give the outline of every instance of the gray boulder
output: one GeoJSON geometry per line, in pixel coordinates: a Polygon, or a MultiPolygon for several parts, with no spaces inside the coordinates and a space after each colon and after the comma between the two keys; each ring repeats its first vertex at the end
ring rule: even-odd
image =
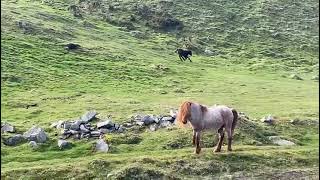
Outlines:
{"type": "Polygon", "coordinates": [[[295,145],[295,143],[287,140],[282,139],[278,136],[269,136],[269,140],[271,140],[273,144],[281,146],[290,146],[295,145]]]}
{"type": "Polygon", "coordinates": [[[86,125],[81,124],[80,127],[80,131],[84,133],[87,133],[91,131],[84,126],[86,125]]]}
{"type": "Polygon", "coordinates": [[[96,144],[95,149],[97,152],[108,152],[109,148],[109,145],[102,139],[98,139],[100,140],[97,140],[96,144]]]}
{"type": "Polygon", "coordinates": [[[70,128],[72,124],[73,123],[67,122],[66,121],[63,125],[63,128],[66,129],[70,129],[70,128]]]}
{"type": "Polygon", "coordinates": [[[175,119],[173,117],[169,116],[166,116],[161,119],[163,121],[168,121],[173,122],[175,119]]]}
{"type": "Polygon", "coordinates": [[[63,124],[64,126],[65,121],[59,120],[61,121],[53,122],[50,126],[51,128],[55,128],[60,129],[58,128],[63,128],[63,124]]]}
{"type": "Polygon", "coordinates": [[[7,132],[11,132],[11,133],[15,132],[15,130],[14,126],[13,126],[8,123],[4,122],[5,123],[1,123],[1,133],[7,132]]]}
{"type": "Polygon", "coordinates": [[[30,140],[29,145],[32,149],[37,149],[39,147],[37,143],[35,141],[31,141],[30,140]]]}
{"type": "Polygon", "coordinates": [[[158,129],[158,125],[157,124],[154,124],[150,125],[149,129],[152,131],[156,131],[158,129]]]}
{"type": "Polygon", "coordinates": [[[99,137],[101,134],[101,132],[99,131],[91,131],[90,133],[91,137],[99,137]]]}
{"type": "Polygon", "coordinates": [[[58,142],[58,147],[61,149],[65,149],[71,146],[71,143],[67,142],[69,141],[59,139],[58,142]]]}
{"type": "Polygon", "coordinates": [[[143,124],[145,125],[149,125],[153,123],[155,123],[155,121],[154,117],[150,116],[151,115],[147,115],[145,116],[140,120],[145,123],[143,124]]]}
{"type": "Polygon", "coordinates": [[[34,126],[28,130],[28,131],[23,134],[23,135],[27,140],[31,141],[35,141],[39,143],[44,143],[48,138],[45,132],[42,128],[35,126],[34,126]]]}
{"type": "Polygon", "coordinates": [[[301,77],[295,74],[293,74],[291,75],[290,76],[291,79],[299,80],[303,80],[301,77]]]}
{"type": "Polygon", "coordinates": [[[107,121],[98,122],[97,124],[97,128],[105,128],[109,129],[115,126],[114,122],[113,124],[111,120],[105,120],[107,121]]]}
{"type": "Polygon", "coordinates": [[[169,121],[163,121],[163,119],[160,123],[159,127],[162,128],[173,126],[173,125],[174,124],[169,121]]]}
{"type": "Polygon", "coordinates": [[[9,139],[5,139],[3,143],[6,145],[10,146],[14,146],[20,144],[20,143],[24,143],[26,140],[24,136],[20,134],[17,134],[13,136],[8,138],[9,139]]]}
{"type": "Polygon", "coordinates": [[[78,120],[73,123],[71,125],[69,129],[77,131],[80,129],[80,124],[81,126],[82,122],[81,120],[78,120]]]}
{"type": "Polygon", "coordinates": [[[87,112],[83,115],[80,117],[80,119],[83,123],[87,123],[93,119],[95,118],[95,117],[98,113],[95,111],[89,111],[87,112]]]}
{"type": "Polygon", "coordinates": [[[261,122],[267,123],[267,124],[271,125],[275,123],[275,120],[273,116],[269,115],[267,117],[263,117],[261,120],[261,122]]]}

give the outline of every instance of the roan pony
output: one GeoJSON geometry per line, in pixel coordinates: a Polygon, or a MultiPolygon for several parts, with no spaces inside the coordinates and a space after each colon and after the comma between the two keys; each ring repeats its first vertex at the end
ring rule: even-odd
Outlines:
{"type": "Polygon", "coordinates": [[[176,51],[174,52],[178,53],[179,57],[181,61],[186,61],[184,60],[189,59],[190,61],[191,62],[192,62],[189,56],[189,55],[192,56],[192,51],[190,50],[176,49],[176,51]]]}
{"type": "Polygon", "coordinates": [[[193,128],[193,145],[196,145],[196,149],[195,153],[199,154],[201,150],[200,143],[200,139],[201,131],[206,130],[217,130],[219,137],[219,141],[217,146],[214,152],[220,152],[224,137],[224,131],[228,132],[227,133],[228,139],[228,151],[232,151],[231,147],[233,134],[238,118],[238,114],[236,110],[222,105],[215,106],[211,107],[207,107],[203,105],[188,101],[186,101],[181,104],[176,119],[178,123],[187,124],[188,120],[193,128]]]}

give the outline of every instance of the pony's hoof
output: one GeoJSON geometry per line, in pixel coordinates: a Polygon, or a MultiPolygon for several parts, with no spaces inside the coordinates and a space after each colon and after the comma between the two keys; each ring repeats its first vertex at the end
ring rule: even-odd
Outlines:
{"type": "Polygon", "coordinates": [[[215,149],[214,152],[221,152],[221,149],[215,149]]]}
{"type": "Polygon", "coordinates": [[[194,153],[196,154],[200,154],[201,149],[196,149],[194,153]]]}
{"type": "Polygon", "coordinates": [[[228,149],[228,151],[232,151],[232,149],[228,149]]]}

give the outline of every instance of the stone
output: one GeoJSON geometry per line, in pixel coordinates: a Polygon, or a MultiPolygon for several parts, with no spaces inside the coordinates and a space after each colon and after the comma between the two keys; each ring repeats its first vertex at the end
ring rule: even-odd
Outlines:
{"type": "Polygon", "coordinates": [[[73,123],[71,125],[69,129],[77,131],[80,129],[80,126],[82,122],[81,120],[78,120],[73,123]]]}
{"type": "Polygon", "coordinates": [[[214,52],[207,48],[206,48],[204,52],[205,54],[211,56],[215,54],[214,52]]]}
{"type": "Polygon", "coordinates": [[[81,132],[73,130],[69,130],[69,132],[73,135],[79,134],[81,132]]]}
{"type": "Polygon", "coordinates": [[[144,121],[144,125],[149,125],[155,122],[154,118],[149,115],[144,116],[141,120],[143,123],[144,121]]]}
{"type": "Polygon", "coordinates": [[[287,140],[282,139],[278,136],[269,136],[269,140],[271,140],[273,144],[281,146],[290,146],[295,145],[295,143],[287,140]]]}
{"type": "Polygon", "coordinates": [[[133,126],[133,124],[129,123],[124,123],[123,126],[128,128],[133,126]]]}
{"type": "Polygon", "coordinates": [[[177,113],[177,111],[171,110],[170,111],[170,116],[174,118],[175,119],[176,119],[177,113]]]}
{"type": "Polygon", "coordinates": [[[161,121],[159,126],[160,128],[169,127],[173,125],[170,121],[161,121]]]}
{"type": "Polygon", "coordinates": [[[69,43],[65,45],[65,49],[70,50],[74,50],[80,48],[80,45],[72,43],[69,43]]]}
{"type": "Polygon", "coordinates": [[[140,121],[138,121],[135,123],[141,126],[145,125],[144,124],[144,122],[140,121]]]}
{"type": "Polygon", "coordinates": [[[173,122],[175,119],[174,118],[170,116],[171,117],[165,116],[167,117],[164,117],[160,120],[164,121],[168,121],[173,122]]]}
{"type": "Polygon", "coordinates": [[[35,141],[31,141],[30,140],[29,145],[32,149],[37,149],[39,147],[37,143],[35,141]]]}
{"type": "Polygon", "coordinates": [[[113,129],[100,128],[99,131],[104,134],[108,133],[112,133],[113,131],[113,129]]]}
{"type": "Polygon", "coordinates": [[[114,127],[116,131],[117,130],[120,128],[120,125],[117,124],[116,123],[114,127]]]}
{"type": "Polygon", "coordinates": [[[98,139],[100,140],[97,140],[96,144],[95,149],[97,152],[108,152],[109,148],[109,145],[102,139],[98,139]]]}
{"type": "Polygon", "coordinates": [[[293,79],[299,80],[303,80],[301,77],[295,74],[290,75],[290,78],[293,79]]]}
{"type": "Polygon", "coordinates": [[[45,132],[42,128],[35,126],[34,126],[28,130],[28,131],[23,134],[23,135],[27,140],[31,141],[35,141],[39,143],[44,143],[48,138],[45,132]]]}
{"type": "Polygon", "coordinates": [[[61,120],[60,121],[54,122],[50,125],[51,128],[55,128],[60,129],[58,128],[63,128],[63,126],[65,122],[61,120]]]}
{"type": "Polygon", "coordinates": [[[91,131],[90,134],[92,137],[99,137],[101,133],[100,131],[91,131]]]}
{"type": "Polygon", "coordinates": [[[97,123],[97,127],[98,129],[101,128],[105,128],[109,129],[115,126],[115,124],[110,121],[112,120],[108,120],[100,122],[97,123]]]}
{"type": "Polygon", "coordinates": [[[58,147],[61,149],[65,149],[71,146],[71,143],[65,140],[59,139],[58,142],[58,147]]]}
{"type": "Polygon", "coordinates": [[[262,122],[272,125],[270,124],[274,124],[275,120],[274,120],[273,116],[269,115],[268,116],[261,119],[261,123],[262,122]]]}
{"type": "Polygon", "coordinates": [[[15,130],[14,126],[13,126],[8,123],[5,122],[1,124],[1,133],[7,132],[11,132],[11,133],[15,132],[15,130]]]}
{"type": "Polygon", "coordinates": [[[66,121],[63,125],[63,128],[66,129],[70,129],[70,128],[72,124],[73,123],[67,122],[66,121]]]}
{"type": "Polygon", "coordinates": [[[117,133],[122,133],[126,130],[121,126],[120,127],[117,131],[119,132],[117,133]]]}
{"type": "Polygon", "coordinates": [[[80,117],[80,119],[83,123],[87,123],[95,118],[95,117],[98,113],[95,111],[89,111],[87,112],[83,115],[80,117]]]}
{"type": "Polygon", "coordinates": [[[25,137],[24,136],[20,134],[17,134],[13,136],[8,138],[9,139],[4,140],[3,144],[4,142],[4,144],[9,146],[13,146],[17,145],[26,141],[25,137]]]}
{"type": "Polygon", "coordinates": [[[81,124],[80,127],[80,131],[84,133],[86,133],[90,132],[90,130],[86,128],[84,124],[81,124]]]}
{"type": "Polygon", "coordinates": [[[152,131],[156,131],[158,129],[158,125],[157,124],[154,124],[150,125],[149,129],[152,131]]]}

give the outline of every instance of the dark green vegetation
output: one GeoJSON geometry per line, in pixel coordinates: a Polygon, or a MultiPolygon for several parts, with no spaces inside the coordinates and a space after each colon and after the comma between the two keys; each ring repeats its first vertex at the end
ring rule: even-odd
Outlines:
{"type": "Polygon", "coordinates": [[[75,1],[64,0],[58,1],[21,1],[6,0],[1,2],[1,120],[6,121],[16,126],[18,131],[24,132],[34,124],[38,124],[47,131],[51,139],[34,152],[26,143],[16,147],[1,146],[1,176],[14,179],[55,178],[73,178],[84,179],[108,177],[117,179],[134,178],[193,178],[213,177],[228,178],[232,177],[267,178],[308,177],[312,179],[318,179],[319,146],[318,125],[291,125],[288,120],[296,118],[306,121],[319,118],[319,89],[318,82],[310,79],[319,73],[318,34],[318,18],[319,6],[318,1],[289,1],[285,0],[267,1],[225,1],[186,0],[166,1],[75,1]],[[61,119],[66,120],[78,117],[87,110],[94,109],[100,113],[100,117],[112,116],[114,121],[122,122],[135,113],[167,114],[170,108],[177,108],[182,101],[187,99],[210,105],[215,104],[227,104],[245,113],[250,117],[250,121],[241,121],[236,131],[234,152],[230,153],[224,151],[220,154],[213,153],[211,148],[217,139],[212,133],[205,133],[203,140],[203,152],[199,155],[194,155],[191,143],[191,130],[175,128],[171,130],[128,132],[123,135],[113,134],[106,137],[112,144],[110,154],[92,153],[92,142],[76,141],[71,149],[60,151],[56,145],[55,131],[49,128],[50,123],[61,119]],[[193,63],[186,62],[182,63],[174,53],[175,48],[188,47],[194,51],[193,63]],[[293,147],[281,147],[272,145],[266,137],[277,135],[298,144],[293,147]],[[276,116],[278,121],[275,126],[266,126],[259,122],[260,118],[269,114],[276,116]],[[74,51],[65,50],[64,45],[70,42],[80,44],[82,48],[74,51]],[[304,79],[300,81],[290,78],[290,74],[297,74],[304,79]],[[35,103],[39,106],[26,109],[26,105],[35,103]],[[211,51],[212,56],[207,55],[206,49],[211,51]]]}

